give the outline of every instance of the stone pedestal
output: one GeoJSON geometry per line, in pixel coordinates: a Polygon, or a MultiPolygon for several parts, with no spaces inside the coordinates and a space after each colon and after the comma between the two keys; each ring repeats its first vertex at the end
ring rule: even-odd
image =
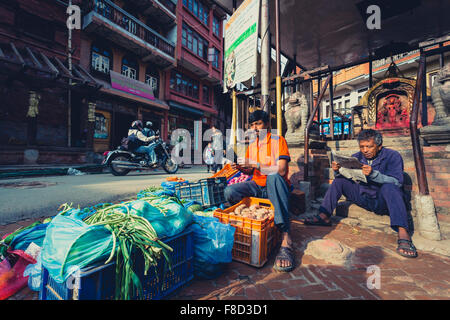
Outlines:
{"type": "Polygon", "coordinates": [[[423,140],[428,144],[444,144],[442,143],[449,144],[450,142],[450,117],[448,117],[434,122],[433,125],[427,126],[420,129],[420,135],[423,140]]]}
{"type": "Polygon", "coordinates": [[[287,132],[285,135],[285,138],[289,148],[298,147],[303,147],[304,145],[304,132],[300,131],[291,132],[287,132]]]}

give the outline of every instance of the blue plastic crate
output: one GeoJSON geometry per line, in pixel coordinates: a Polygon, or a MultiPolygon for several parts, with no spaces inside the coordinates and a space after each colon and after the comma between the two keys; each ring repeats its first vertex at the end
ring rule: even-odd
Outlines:
{"type": "Polygon", "coordinates": [[[200,203],[205,207],[219,206],[225,202],[225,198],[224,191],[227,186],[227,179],[224,177],[217,177],[215,178],[211,178],[201,179],[194,183],[189,183],[185,185],[179,185],[175,186],[175,192],[177,196],[181,199],[185,199],[192,200],[196,201],[200,203]]]}
{"type": "MultiPolygon", "coordinates": [[[[194,253],[193,234],[191,230],[187,229],[183,233],[167,239],[164,242],[170,246],[173,250],[171,254],[172,270],[170,271],[166,262],[159,264],[157,270],[158,278],[152,268],[149,269],[148,274],[144,277],[144,265],[142,257],[135,262],[136,273],[140,276],[143,289],[143,296],[137,297],[137,292],[135,293],[137,298],[146,300],[160,300],[174,293],[178,289],[189,282],[193,279],[193,259],[194,253]]],[[[43,267],[42,274],[42,279],[39,297],[40,300],[113,300],[115,296],[115,261],[108,264],[84,269],[80,270],[79,277],[77,284],[78,289],[72,289],[70,281],[62,283],[56,282],[49,274],[47,270],[43,267]]]]}

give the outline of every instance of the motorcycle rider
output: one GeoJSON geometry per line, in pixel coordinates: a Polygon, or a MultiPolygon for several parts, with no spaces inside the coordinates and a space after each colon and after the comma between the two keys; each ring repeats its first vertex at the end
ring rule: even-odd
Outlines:
{"type": "MultiPolygon", "coordinates": [[[[156,145],[155,143],[150,143],[159,138],[155,135],[150,136],[146,136],[143,131],[144,130],[142,120],[136,120],[132,122],[131,127],[128,132],[128,136],[135,135],[139,141],[140,146],[135,149],[134,152],[148,154],[149,159],[148,164],[149,166],[153,166],[157,164],[156,155],[154,149],[156,145]],[[144,145],[149,143],[149,145],[144,145]]],[[[151,122],[150,125],[151,127],[151,122]]]]}
{"type": "Polygon", "coordinates": [[[145,136],[148,137],[156,136],[156,134],[152,128],[153,124],[151,121],[147,121],[145,125],[145,126],[142,131],[145,136]]]}

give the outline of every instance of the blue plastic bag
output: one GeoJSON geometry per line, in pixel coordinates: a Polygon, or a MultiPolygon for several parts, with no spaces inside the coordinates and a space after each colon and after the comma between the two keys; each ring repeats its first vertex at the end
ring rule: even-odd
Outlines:
{"type": "Polygon", "coordinates": [[[223,224],[217,218],[194,215],[194,222],[191,226],[194,238],[194,260],[198,263],[204,262],[213,264],[224,263],[228,263],[232,261],[232,254],[231,254],[234,242],[235,227],[228,224],[223,224]]]}
{"type": "Polygon", "coordinates": [[[109,257],[113,249],[113,237],[111,232],[105,226],[90,226],[74,216],[56,215],[49,224],[47,228],[41,251],[42,266],[47,269],[52,278],[61,283],[67,280],[72,273],[85,267],[105,262],[109,257]]]}
{"type": "Polygon", "coordinates": [[[190,182],[186,180],[186,181],[181,182],[171,181],[164,181],[161,183],[161,187],[165,188],[163,189],[172,192],[175,194],[175,186],[180,185],[188,184],[190,182]]]}
{"type": "Polygon", "coordinates": [[[155,230],[159,238],[171,237],[176,235],[185,230],[185,228],[193,222],[193,214],[182,205],[172,200],[162,197],[164,198],[158,198],[143,200],[136,200],[129,203],[123,207],[114,210],[120,210],[123,212],[127,212],[127,207],[131,214],[141,216],[147,219],[155,230]]]}
{"type": "Polygon", "coordinates": [[[28,276],[28,286],[31,290],[36,291],[40,291],[41,280],[42,266],[41,258],[41,254],[39,253],[36,262],[37,260],[36,264],[30,264],[26,267],[24,271],[23,276],[26,277],[28,276]]]}
{"type": "Polygon", "coordinates": [[[13,250],[20,250],[25,251],[33,241],[38,246],[42,247],[43,242],[46,234],[46,230],[49,224],[50,223],[42,223],[35,226],[29,229],[23,231],[14,237],[10,244],[10,248],[13,250]]]}

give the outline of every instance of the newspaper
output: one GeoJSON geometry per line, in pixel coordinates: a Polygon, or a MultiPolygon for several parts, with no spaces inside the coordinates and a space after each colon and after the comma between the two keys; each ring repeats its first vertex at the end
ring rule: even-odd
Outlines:
{"type": "Polygon", "coordinates": [[[352,180],[356,182],[358,181],[362,182],[367,183],[367,177],[363,173],[361,169],[363,165],[357,158],[336,153],[333,150],[332,153],[333,161],[337,162],[342,167],[339,169],[339,173],[346,178],[352,180]]]}

